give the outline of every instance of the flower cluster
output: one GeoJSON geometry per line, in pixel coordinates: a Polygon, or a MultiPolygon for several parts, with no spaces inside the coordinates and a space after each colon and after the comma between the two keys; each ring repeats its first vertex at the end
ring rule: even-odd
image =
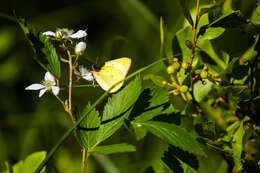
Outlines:
{"type": "MultiPolygon", "coordinates": [[[[64,46],[65,50],[71,50],[68,48],[72,46],[71,45],[75,46],[74,48],[74,55],[67,55],[71,57],[76,57],[75,61],[74,62],[76,66],[74,67],[73,65],[73,67],[75,74],[88,81],[94,81],[94,78],[91,71],[80,65],[79,66],[79,70],[74,69],[79,65],[76,63],[79,55],[83,54],[86,48],[86,43],[82,40],[87,36],[87,32],[83,30],[79,30],[75,32],[71,29],[64,28],[62,29],[57,29],[56,32],[50,31],[43,32],[43,36],[44,35],[53,40],[59,40],[61,41],[61,45],[65,43],[71,43],[68,47],[64,46]],[[76,44],[76,46],[74,43],[75,40],[76,44]]],[[[50,72],[46,72],[44,79],[41,83],[36,83],[29,86],[24,89],[27,90],[40,90],[39,95],[39,97],[42,97],[44,93],[48,91],[52,93],[56,96],[59,94],[60,89],[54,77],[50,72]]],[[[69,62],[68,60],[61,58],[64,62],[69,62]]]]}
{"type": "MultiPolygon", "coordinates": [[[[76,32],[73,31],[75,30],[64,28],[62,29],[57,29],[57,31],[56,32],[50,31],[43,32],[43,35],[45,35],[49,37],[52,37],[58,39],[81,39],[86,37],[87,36],[87,32],[83,30],[79,30],[76,32]]],[[[86,47],[86,43],[82,41],[81,41],[75,46],[75,50],[74,50],[77,55],[80,55],[85,51],[86,47]]]]}

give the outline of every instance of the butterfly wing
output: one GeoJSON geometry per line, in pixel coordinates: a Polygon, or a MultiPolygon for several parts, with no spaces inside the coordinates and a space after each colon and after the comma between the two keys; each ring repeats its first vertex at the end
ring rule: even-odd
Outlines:
{"type": "Polygon", "coordinates": [[[130,68],[131,64],[131,59],[126,57],[122,57],[124,58],[119,58],[114,60],[108,61],[105,63],[104,67],[112,67],[122,72],[122,73],[125,77],[128,72],[130,68]]]}
{"type": "MultiPolygon", "coordinates": [[[[118,69],[111,66],[103,66],[100,71],[94,71],[92,72],[94,77],[97,82],[101,87],[102,89],[106,91],[115,84],[120,81],[124,79],[125,77],[125,75],[119,70],[118,69]]],[[[113,93],[117,91],[122,87],[123,83],[123,82],[113,88],[110,92],[111,93],[113,93]]]]}

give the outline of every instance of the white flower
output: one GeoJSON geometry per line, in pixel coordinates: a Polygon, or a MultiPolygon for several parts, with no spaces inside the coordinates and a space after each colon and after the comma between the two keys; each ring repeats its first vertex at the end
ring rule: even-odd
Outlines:
{"type": "Polygon", "coordinates": [[[70,35],[68,35],[68,37],[73,38],[82,38],[87,36],[87,35],[86,31],[80,30],[75,33],[70,35]]]}
{"type": "Polygon", "coordinates": [[[86,48],[86,43],[84,42],[79,42],[75,47],[75,53],[78,55],[82,54],[85,50],[86,48]]]}
{"type": "Polygon", "coordinates": [[[57,86],[56,85],[55,79],[53,75],[49,72],[46,72],[44,79],[44,81],[40,84],[36,83],[29,86],[24,89],[27,90],[40,90],[39,97],[40,97],[47,91],[53,91],[51,92],[55,95],[58,95],[60,88],[57,86]]]}
{"type": "Polygon", "coordinates": [[[87,35],[86,31],[82,30],[80,30],[75,33],[74,34],[74,30],[65,28],[61,29],[57,29],[56,33],[51,31],[49,31],[43,32],[43,35],[59,38],[70,38],[77,39],[86,37],[87,35]]]}
{"type": "Polygon", "coordinates": [[[75,69],[75,73],[80,76],[84,79],[88,81],[94,81],[94,78],[91,71],[81,65],[79,67],[79,71],[75,69]]]}
{"type": "Polygon", "coordinates": [[[43,35],[56,37],[55,36],[57,35],[53,32],[51,31],[50,31],[43,32],[43,35]]]}

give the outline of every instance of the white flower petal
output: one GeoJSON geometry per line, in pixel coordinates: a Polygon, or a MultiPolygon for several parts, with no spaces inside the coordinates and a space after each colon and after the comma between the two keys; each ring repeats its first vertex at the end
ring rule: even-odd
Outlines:
{"type": "Polygon", "coordinates": [[[87,36],[87,35],[86,31],[80,30],[75,33],[71,35],[68,36],[71,38],[82,38],[87,36]]]}
{"type": "Polygon", "coordinates": [[[88,81],[93,81],[94,79],[93,75],[91,74],[93,73],[89,71],[88,73],[82,75],[82,78],[88,81]]]}
{"type": "Polygon", "coordinates": [[[54,95],[58,95],[60,88],[57,86],[51,86],[52,91],[54,95]]]}
{"type": "Polygon", "coordinates": [[[45,77],[44,76],[45,81],[51,81],[53,86],[54,85],[56,84],[54,76],[49,72],[46,72],[45,77]]]}
{"type": "Polygon", "coordinates": [[[45,89],[40,90],[39,95],[40,98],[47,90],[47,88],[43,88],[45,89]]]}
{"type": "Polygon", "coordinates": [[[84,42],[79,42],[75,47],[75,52],[76,54],[80,54],[85,51],[86,47],[86,43],[84,42]]]}
{"type": "Polygon", "coordinates": [[[43,32],[43,35],[56,37],[55,36],[57,35],[53,32],[51,31],[50,31],[43,32]]]}
{"type": "Polygon", "coordinates": [[[45,86],[41,84],[33,84],[25,88],[25,90],[39,90],[45,88],[45,86]]]}

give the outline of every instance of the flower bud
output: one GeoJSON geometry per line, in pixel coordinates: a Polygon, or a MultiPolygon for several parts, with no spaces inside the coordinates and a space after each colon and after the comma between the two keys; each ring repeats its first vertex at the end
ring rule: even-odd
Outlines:
{"type": "Polygon", "coordinates": [[[84,42],[79,42],[75,47],[75,53],[78,55],[80,55],[85,51],[86,47],[86,43],[84,42]]]}
{"type": "Polygon", "coordinates": [[[174,68],[171,64],[170,66],[168,66],[166,70],[168,74],[170,74],[174,73],[174,68]]]}

